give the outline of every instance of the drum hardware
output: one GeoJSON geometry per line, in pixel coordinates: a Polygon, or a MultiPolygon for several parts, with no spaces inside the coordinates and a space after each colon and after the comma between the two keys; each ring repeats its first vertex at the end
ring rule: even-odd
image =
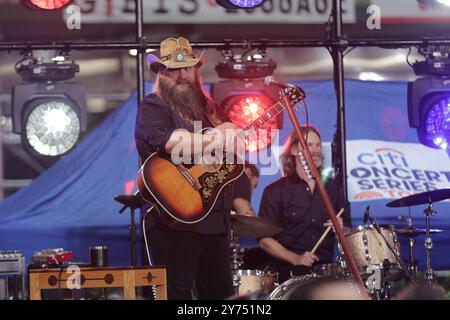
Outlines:
{"type": "MultiPolygon", "coordinates": [[[[431,191],[428,185],[426,187],[427,191],[402,198],[392,201],[387,204],[388,207],[400,207],[409,206],[407,207],[423,204],[427,204],[428,206],[424,211],[426,226],[425,232],[426,238],[425,237],[426,260],[427,265],[425,275],[425,280],[431,285],[434,280],[435,276],[434,271],[432,267],[431,255],[433,246],[433,241],[429,234],[433,233],[430,228],[430,221],[431,217],[437,213],[432,203],[440,201],[450,198],[450,189],[445,189],[435,190],[431,191]]],[[[412,241],[409,243],[414,244],[412,241]]]]}
{"type": "MultiPolygon", "coordinates": [[[[408,258],[410,271],[414,278],[417,272],[417,262],[414,256],[414,247],[416,243],[415,237],[422,235],[426,235],[426,229],[416,228],[412,226],[407,228],[396,229],[396,231],[399,235],[404,237],[408,239],[408,258]]],[[[430,229],[429,232],[430,234],[443,232],[443,230],[437,229],[430,229]]]]}
{"type": "Polygon", "coordinates": [[[248,294],[248,292],[243,292],[241,286],[252,286],[251,289],[255,291],[260,290],[271,291],[270,286],[273,286],[278,280],[276,274],[272,274],[265,271],[257,270],[240,270],[240,267],[243,263],[243,255],[244,249],[240,247],[239,238],[240,236],[249,237],[259,237],[257,238],[269,237],[281,232],[282,228],[278,225],[259,217],[232,214],[230,220],[231,223],[230,232],[231,264],[232,276],[234,290],[236,295],[244,294],[248,294]]]}
{"type": "MultiPolygon", "coordinates": [[[[409,267],[410,271],[414,278],[415,278],[417,271],[417,264],[414,257],[414,248],[416,241],[415,237],[422,235],[426,235],[426,229],[417,228],[413,226],[413,223],[411,213],[411,207],[408,207],[408,216],[406,217],[402,216],[398,216],[398,219],[407,221],[407,228],[397,228],[396,233],[408,239],[408,251],[409,267]]],[[[443,230],[437,229],[430,229],[429,232],[432,233],[436,233],[443,232],[443,230]]]]}
{"type": "Polygon", "coordinates": [[[319,264],[313,267],[311,274],[315,274],[321,276],[327,276],[332,277],[337,279],[341,279],[346,278],[346,276],[345,269],[340,264],[336,263],[328,263],[326,264],[319,264]]]}
{"type": "MultiPolygon", "coordinates": [[[[335,265],[340,268],[341,272],[340,276],[343,278],[349,278],[349,275],[347,266],[345,258],[340,254],[337,254],[336,258],[335,265]]],[[[337,238],[336,241],[338,247],[338,251],[339,253],[342,252],[342,249],[340,245],[340,243],[337,238]]]]}
{"type": "MultiPolygon", "coordinates": [[[[405,265],[400,256],[398,251],[394,250],[389,242],[385,237],[380,227],[373,216],[370,215],[370,207],[368,206],[364,215],[365,218],[368,217],[368,219],[375,228],[378,233],[382,238],[387,246],[398,262],[401,268],[409,281],[415,285],[415,280],[409,269],[405,265]]],[[[396,237],[395,240],[396,242],[396,237]]]]}
{"type": "Polygon", "coordinates": [[[414,237],[410,237],[408,240],[409,250],[409,263],[410,271],[413,277],[415,278],[417,273],[417,266],[414,259],[414,251],[413,253],[414,246],[416,241],[414,237]]]}
{"type": "MultiPolygon", "coordinates": [[[[367,261],[370,261],[371,259],[371,257],[369,253],[368,249],[365,249],[365,257],[367,261]]],[[[365,242],[363,239],[363,242],[366,246],[367,244],[367,238],[365,242]]]]}
{"type": "Polygon", "coordinates": [[[383,285],[378,288],[376,288],[368,289],[368,294],[375,300],[390,300],[391,298],[391,286],[388,281],[384,281],[383,285]]]}
{"type": "MultiPolygon", "coordinates": [[[[432,267],[431,255],[433,246],[433,241],[430,235],[430,220],[433,215],[437,213],[434,207],[430,196],[428,206],[424,211],[426,224],[426,237],[425,241],[426,257],[426,266],[427,264],[425,275],[425,280],[431,285],[435,277],[435,273],[432,267]]],[[[429,192],[429,188],[427,185],[427,189],[429,192]]]]}
{"type": "Polygon", "coordinates": [[[230,237],[231,259],[231,266],[233,286],[236,295],[240,294],[239,293],[239,288],[241,283],[240,279],[239,268],[243,262],[242,258],[243,256],[243,250],[240,246],[239,239],[232,226],[230,229],[230,237]]]}

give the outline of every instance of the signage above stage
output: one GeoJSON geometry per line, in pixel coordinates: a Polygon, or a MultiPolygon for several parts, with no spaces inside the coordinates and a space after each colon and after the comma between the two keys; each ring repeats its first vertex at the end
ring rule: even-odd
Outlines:
{"type": "MultiPolygon", "coordinates": [[[[145,0],[143,4],[143,15],[145,23],[162,24],[199,24],[244,23],[298,24],[325,23],[330,15],[332,0],[268,0],[260,7],[250,10],[228,10],[217,5],[215,0],[145,0]]],[[[81,23],[135,23],[135,0],[108,0],[98,1],[78,0],[74,3],[81,8],[81,23]]],[[[342,0],[343,16],[343,22],[352,23],[356,22],[355,0],[342,0]]]]}
{"type": "Polygon", "coordinates": [[[450,7],[442,5],[424,5],[415,0],[371,0],[371,4],[379,6],[382,22],[391,23],[417,23],[430,22],[435,23],[450,22],[450,7]]]}
{"type": "Polygon", "coordinates": [[[431,190],[450,188],[450,158],[446,151],[434,149],[415,143],[403,143],[373,140],[353,140],[347,142],[347,153],[348,191],[350,201],[363,201],[381,199],[395,199],[426,191],[427,184],[431,190]]]}

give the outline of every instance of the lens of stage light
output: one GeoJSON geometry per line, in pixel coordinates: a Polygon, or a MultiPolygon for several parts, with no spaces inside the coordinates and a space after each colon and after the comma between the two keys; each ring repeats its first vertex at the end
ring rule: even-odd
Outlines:
{"type": "Polygon", "coordinates": [[[252,8],[260,5],[263,1],[264,0],[230,0],[230,1],[232,4],[241,8],[252,8]]]}
{"type": "Polygon", "coordinates": [[[446,149],[448,148],[448,144],[446,138],[442,136],[438,136],[433,139],[433,143],[438,147],[442,149],[446,149]]]}
{"type": "Polygon", "coordinates": [[[62,8],[72,2],[74,1],[72,0],[29,0],[24,2],[30,7],[35,8],[46,10],[53,10],[62,8]]]}
{"type": "Polygon", "coordinates": [[[230,9],[236,8],[247,9],[253,8],[261,5],[267,0],[216,0],[216,3],[221,6],[230,9]]]}
{"type": "Polygon", "coordinates": [[[450,0],[436,0],[438,3],[446,6],[450,6],[450,0]]]}
{"type": "Polygon", "coordinates": [[[426,134],[431,135],[441,134],[448,135],[450,134],[450,97],[446,97],[448,98],[439,99],[433,103],[427,111],[425,116],[426,134]]]}
{"type": "Polygon", "coordinates": [[[48,156],[58,156],[68,151],[74,146],[78,139],[80,134],[80,120],[78,115],[70,104],[63,101],[49,101],[40,104],[33,109],[29,115],[26,122],[26,137],[31,147],[40,154],[48,156]]]}
{"type": "MultiPolygon", "coordinates": [[[[263,115],[268,108],[273,105],[273,102],[268,98],[262,95],[244,95],[242,96],[234,96],[229,98],[226,110],[228,116],[235,125],[240,128],[245,128],[258,118],[263,115]]],[[[277,121],[275,117],[274,119],[268,122],[258,132],[248,135],[247,140],[246,151],[251,152],[262,149],[268,146],[271,142],[275,129],[277,129],[277,121]]]]}

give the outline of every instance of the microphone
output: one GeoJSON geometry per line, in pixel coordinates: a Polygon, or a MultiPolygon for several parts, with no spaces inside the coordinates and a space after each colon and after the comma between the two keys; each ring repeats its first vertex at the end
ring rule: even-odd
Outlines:
{"type": "Polygon", "coordinates": [[[364,224],[367,224],[368,221],[370,216],[370,210],[369,212],[370,206],[367,206],[365,211],[364,212],[364,216],[363,218],[364,224]]]}
{"type": "Polygon", "coordinates": [[[299,88],[299,87],[289,83],[284,83],[277,80],[272,76],[266,76],[268,77],[264,78],[264,84],[267,86],[276,86],[283,89],[288,88],[298,89],[303,96],[304,98],[306,95],[306,94],[302,88],[299,88]]]}

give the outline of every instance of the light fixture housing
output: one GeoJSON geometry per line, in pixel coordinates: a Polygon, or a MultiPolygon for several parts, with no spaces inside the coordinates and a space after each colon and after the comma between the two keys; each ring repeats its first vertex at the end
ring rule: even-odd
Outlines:
{"type": "Polygon", "coordinates": [[[438,149],[449,149],[450,141],[450,79],[446,79],[438,77],[428,77],[419,79],[414,82],[408,83],[408,113],[410,126],[417,129],[418,138],[421,143],[430,147],[438,149]]]}
{"type": "Polygon", "coordinates": [[[52,157],[60,156],[71,150],[79,139],[81,133],[86,131],[87,125],[86,95],[84,86],[80,83],[70,82],[50,82],[41,81],[37,82],[26,82],[13,87],[12,96],[12,106],[13,132],[21,134],[23,143],[26,149],[35,156],[52,157]]]}

